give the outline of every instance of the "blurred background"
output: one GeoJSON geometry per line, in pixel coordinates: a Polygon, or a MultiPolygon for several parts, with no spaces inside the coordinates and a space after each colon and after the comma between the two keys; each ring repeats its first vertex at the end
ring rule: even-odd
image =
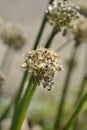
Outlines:
{"type": "MultiPolygon", "coordinates": [[[[0,16],[1,16],[4,23],[11,23],[20,25],[24,32],[27,40],[25,46],[20,50],[13,52],[15,53],[12,61],[11,67],[8,74],[5,77],[5,82],[2,88],[2,99],[0,107],[0,115],[4,111],[6,107],[9,103],[12,98],[16,93],[22,77],[24,71],[21,66],[21,65],[23,61],[23,54],[28,51],[31,50],[36,37],[39,30],[43,15],[45,10],[47,6],[48,0],[0,0],[0,16]]],[[[52,121],[55,117],[57,110],[58,103],[60,100],[62,91],[67,69],[68,64],[67,62],[70,57],[71,57],[71,53],[73,45],[73,41],[69,41],[71,42],[63,49],[59,52],[61,56],[64,69],[55,76],[55,83],[53,88],[50,92],[41,87],[38,87],[33,97],[29,111],[28,117],[29,121],[32,125],[33,122],[35,128],[32,129],[35,130],[41,130],[41,123],[45,124],[50,126],[50,121],[52,126],[52,121]]],[[[73,71],[70,81],[70,86],[67,95],[67,99],[66,101],[68,105],[65,108],[65,113],[69,112],[76,97],[81,80],[83,76],[84,67],[84,61],[85,53],[86,49],[85,44],[81,44],[78,50],[75,58],[76,64],[76,65],[73,71]]],[[[52,45],[50,46],[56,50],[63,44],[67,41],[66,37],[63,37],[60,32],[54,39],[52,45]]],[[[39,46],[43,46],[44,43],[48,37],[51,31],[52,27],[48,24],[47,24],[42,38],[39,46]]],[[[1,39],[0,42],[0,64],[2,63],[7,47],[5,44],[4,45],[1,39]]],[[[87,6],[87,4],[86,0],[72,0],[72,2],[79,4],[83,4],[85,1],[87,6]]],[[[10,114],[7,119],[5,124],[7,125],[10,119],[11,118],[9,118],[12,112],[10,112],[10,114]]],[[[22,129],[24,130],[28,130],[27,125],[25,119],[25,124],[26,128],[22,129]]],[[[5,129],[6,128],[2,129],[5,130],[5,129]]]]}

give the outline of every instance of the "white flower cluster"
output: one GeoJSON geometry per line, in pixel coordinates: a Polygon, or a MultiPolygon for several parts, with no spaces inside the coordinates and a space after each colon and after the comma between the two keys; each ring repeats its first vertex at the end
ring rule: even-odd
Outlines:
{"type": "Polygon", "coordinates": [[[33,50],[30,52],[25,54],[24,57],[24,64],[23,62],[22,67],[26,69],[28,71],[32,70],[31,71],[34,76],[34,79],[37,81],[38,85],[42,85],[45,88],[47,88],[47,90],[51,90],[53,83],[54,76],[57,71],[61,71],[62,67],[61,59],[58,53],[51,49],[41,48],[36,49],[38,50],[33,50]]]}
{"type": "Polygon", "coordinates": [[[80,10],[79,6],[77,6],[73,4],[67,0],[61,0],[57,1],[59,0],[54,0],[54,2],[50,5],[48,7],[46,11],[46,16],[50,24],[54,25],[54,28],[55,26],[58,30],[65,29],[75,26],[73,25],[73,21],[77,19],[78,17],[79,19],[80,13],[79,15],[79,10],[80,10]]]}
{"type": "Polygon", "coordinates": [[[11,47],[15,48],[16,49],[20,49],[24,44],[26,40],[25,41],[25,37],[20,27],[13,24],[8,23],[8,24],[3,25],[0,32],[0,36],[4,43],[11,47]]]}

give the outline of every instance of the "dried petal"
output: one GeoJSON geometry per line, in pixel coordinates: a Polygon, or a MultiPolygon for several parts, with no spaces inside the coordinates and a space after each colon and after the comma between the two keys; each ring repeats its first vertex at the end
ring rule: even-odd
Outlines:
{"type": "Polygon", "coordinates": [[[23,62],[22,67],[26,69],[28,72],[30,67],[34,76],[34,78],[38,83],[38,85],[42,85],[43,87],[48,89],[49,91],[52,88],[54,76],[56,72],[61,70],[62,68],[61,58],[60,58],[59,54],[54,51],[55,50],[43,48],[38,48],[38,49],[25,54],[24,59],[24,64],[23,62]]]}

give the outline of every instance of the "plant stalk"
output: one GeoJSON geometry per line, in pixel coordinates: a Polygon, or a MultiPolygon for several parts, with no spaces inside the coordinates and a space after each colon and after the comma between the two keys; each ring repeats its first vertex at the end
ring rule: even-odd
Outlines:
{"type": "MultiPolygon", "coordinates": [[[[43,33],[46,23],[46,19],[45,14],[44,15],[41,26],[35,41],[34,45],[32,49],[35,50],[37,47],[39,43],[43,33]]],[[[23,87],[25,84],[28,74],[27,73],[29,72],[25,72],[22,79],[21,86],[20,84],[21,87],[19,89],[19,90],[18,94],[19,92],[18,97],[20,97],[16,100],[19,100],[23,89],[21,91],[21,88],[23,88],[23,87]]],[[[52,0],[50,0],[49,3],[50,4],[54,1],[52,0]]]]}
{"type": "Polygon", "coordinates": [[[45,48],[49,48],[50,47],[54,37],[57,33],[57,31],[55,29],[54,27],[45,45],[45,48]]]}
{"type": "MultiPolygon", "coordinates": [[[[39,43],[43,33],[44,29],[46,25],[46,21],[47,21],[45,14],[44,15],[41,26],[36,39],[34,44],[33,49],[34,50],[37,48],[38,44],[39,43]]],[[[49,3],[50,4],[54,1],[52,0],[50,0],[49,3]]]]}
{"type": "MultiPolygon", "coordinates": [[[[34,51],[36,49],[39,43],[43,33],[46,23],[46,19],[45,15],[44,15],[42,23],[39,31],[36,39],[33,47],[34,51]]],[[[26,71],[23,76],[22,81],[20,85],[20,87],[15,101],[15,109],[18,104],[18,102],[21,96],[23,89],[24,86],[27,78],[28,74],[26,71]]],[[[6,109],[5,113],[3,113],[2,117],[6,117],[6,116],[10,109],[11,105],[9,104],[8,108],[6,109]]],[[[49,3],[50,4],[54,1],[52,0],[50,0],[49,3]]],[[[0,118],[3,119],[5,118],[0,118]]],[[[15,110],[16,112],[16,109],[15,110]]],[[[15,113],[15,112],[14,111],[14,113],[15,113]]],[[[14,116],[13,115],[13,117],[14,117],[14,116]]]]}
{"type": "Polygon", "coordinates": [[[69,129],[73,124],[78,116],[84,105],[87,101],[87,92],[79,102],[76,108],[73,112],[70,118],[67,122],[63,129],[61,130],[69,130],[69,129]]]}
{"type": "MultiPolygon", "coordinates": [[[[81,98],[84,91],[85,85],[87,81],[87,44],[86,47],[86,51],[84,63],[84,69],[83,67],[84,73],[83,78],[78,92],[76,102],[75,100],[74,108],[75,106],[79,101],[81,98]]],[[[78,118],[74,125],[73,130],[76,130],[78,121],[78,118]]]]}
{"type": "MultiPolygon", "coordinates": [[[[39,43],[43,33],[46,23],[46,19],[45,15],[44,15],[41,26],[36,39],[33,47],[34,51],[36,49],[39,43]]],[[[15,102],[15,108],[16,106],[17,105],[19,100],[21,96],[21,94],[23,90],[23,88],[25,84],[28,74],[28,72],[25,72],[22,78],[22,80],[20,84],[20,85],[17,96],[15,102]]],[[[7,117],[6,116],[10,109],[11,105],[9,103],[9,105],[3,114],[2,117],[1,117],[2,121],[4,118],[2,118],[3,117],[7,117]]],[[[49,3],[50,4],[51,4],[53,0],[50,0],[49,3]]],[[[6,55],[7,57],[7,54],[6,55]]],[[[3,62],[3,64],[4,64],[4,63],[3,62]]]]}
{"type": "Polygon", "coordinates": [[[54,126],[54,130],[57,130],[60,126],[61,119],[64,105],[67,93],[69,87],[69,83],[71,76],[71,74],[73,70],[73,65],[75,57],[77,51],[77,47],[75,44],[73,51],[72,52],[71,61],[68,69],[67,72],[64,84],[62,93],[60,103],[58,109],[58,111],[56,119],[54,126]]]}
{"type": "Polygon", "coordinates": [[[26,115],[28,108],[30,104],[31,99],[33,95],[33,94],[35,91],[37,84],[36,82],[30,81],[28,84],[27,88],[23,97],[16,111],[14,118],[12,122],[11,129],[9,130],[21,130],[22,124],[26,115]]]}

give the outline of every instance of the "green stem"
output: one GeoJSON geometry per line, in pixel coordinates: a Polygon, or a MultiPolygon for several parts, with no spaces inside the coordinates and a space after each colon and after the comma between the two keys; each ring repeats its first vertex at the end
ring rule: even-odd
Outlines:
{"type": "MultiPolygon", "coordinates": [[[[31,82],[32,82],[32,78],[29,80],[30,82],[23,97],[20,102],[17,108],[14,113],[14,116],[12,117],[14,117],[12,122],[11,129],[12,130],[20,130],[21,128],[21,126],[23,122],[26,115],[27,110],[30,102],[30,100],[32,96],[32,93],[33,95],[35,88],[33,91],[33,88],[30,87],[32,87],[31,82]],[[14,127],[17,126],[16,128],[14,127]],[[31,88],[32,90],[30,90],[31,88]]],[[[54,36],[55,35],[54,30],[53,30],[52,34],[48,40],[46,44],[47,46],[45,47],[49,47],[54,36]]]]}
{"type": "Polygon", "coordinates": [[[79,91],[77,97],[77,101],[76,99],[75,106],[76,104],[79,100],[83,93],[86,81],[87,81],[87,44],[86,46],[86,51],[84,60],[84,64],[83,71],[84,73],[82,82],[80,86],[79,91]]]}
{"type": "Polygon", "coordinates": [[[19,105],[15,114],[14,119],[12,122],[11,129],[9,130],[21,130],[21,127],[27,112],[31,99],[36,88],[37,84],[38,83],[34,82],[33,83],[32,85],[32,80],[31,83],[29,81],[27,88],[23,97],[19,105]]]}
{"type": "MultiPolygon", "coordinates": [[[[74,107],[75,107],[77,103],[78,103],[81,98],[84,91],[85,85],[87,81],[87,45],[86,47],[86,51],[85,58],[84,62],[85,60],[83,69],[84,71],[84,75],[79,89],[76,101],[75,102],[74,107]]],[[[73,130],[76,130],[77,128],[78,118],[74,125],[73,130]]]]}
{"type": "MultiPolygon", "coordinates": [[[[41,26],[35,41],[33,48],[35,50],[37,47],[39,43],[43,33],[46,23],[46,19],[45,14],[44,15],[41,26]]],[[[25,83],[27,78],[28,72],[25,72],[19,89],[17,96],[18,95],[16,99],[17,99],[15,105],[16,108],[16,105],[20,98],[22,91],[23,91],[23,87],[25,83]]],[[[54,1],[52,0],[50,0],[49,3],[50,4],[54,1]]]]}
{"type": "MultiPolygon", "coordinates": [[[[47,22],[46,18],[45,13],[44,15],[41,26],[36,39],[33,47],[34,50],[37,48],[38,44],[40,41],[42,35],[45,27],[46,25],[46,20],[47,22]]],[[[52,0],[50,0],[49,3],[50,4],[54,1],[52,0]]]]}
{"type": "Polygon", "coordinates": [[[45,48],[49,48],[52,42],[54,37],[57,32],[56,33],[55,29],[54,27],[45,45],[45,48]]]}
{"type": "Polygon", "coordinates": [[[54,130],[56,130],[60,127],[60,123],[63,110],[64,104],[66,97],[67,91],[69,86],[69,82],[71,77],[71,74],[73,69],[73,65],[76,53],[77,49],[77,48],[75,45],[73,52],[72,51],[72,55],[71,58],[72,56],[71,60],[67,73],[64,85],[63,89],[60,103],[58,109],[58,111],[56,119],[54,126],[54,130]]]}
{"type": "MultiPolygon", "coordinates": [[[[39,43],[43,33],[45,26],[46,22],[46,18],[45,15],[44,15],[42,23],[39,31],[34,44],[33,49],[35,50],[37,47],[39,43]]],[[[23,87],[25,84],[28,74],[27,73],[29,72],[25,72],[23,76],[23,77],[20,87],[18,94],[18,96],[17,101],[18,101],[21,95],[23,89],[20,88],[24,88],[23,87]]],[[[54,1],[52,0],[50,0],[49,3],[50,4],[54,1]]]]}
{"type": "Polygon", "coordinates": [[[15,103],[15,107],[18,106],[22,92],[25,84],[26,79],[27,80],[28,73],[29,72],[25,71],[22,79],[21,82],[18,92],[16,98],[15,103]]]}
{"type": "Polygon", "coordinates": [[[37,48],[38,44],[39,43],[44,30],[44,28],[46,24],[46,19],[45,14],[42,22],[41,27],[38,34],[35,42],[33,48],[35,50],[37,48]]]}
{"type": "Polygon", "coordinates": [[[85,75],[84,77],[81,84],[77,97],[77,99],[74,106],[78,103],[79,100],[82,96],[84,89],[87,79],[87,77],[85,75]]]}
{"type": "MultiPolygon", "coordinates": [[[[82,96],[83,92],[87,79],[86,77],[84,77],[82,83],[80,87],[80,89],[78,93],[77,99],[74,105],[75,108],[76,105],[76,103],[77,105],[82,96]]],[[[75,124],[74,122],[73,130],[76,130],[77,128],[78,119],[77,117],[75,124]]]]}
{"type": "Polygon", "coordinates": [[[64,130],[68,130],[73,124],[77,118],[77,117],[82,109],[85,103],[86,101],[87,103],[87,92],[79,102],[76,108],[73,112],[70,118],[63,129],[64,130]]]}
{"type": "Polygon", "coordinates": [[[22,78],[21,82],[17,95],[13,98],[11,102],[8,106],[4,112],[1,116],[0,118],[0,122],[6,117],[9,112],[11,107],[13,104],[14,102],[15,104],[15,110],[16,112],[16,107],[17,107],[21,96],[21,92],[22,93],[25,82],[26,79],[28,74],[26,70],[23,77],[23,80],[22,78]]]}

